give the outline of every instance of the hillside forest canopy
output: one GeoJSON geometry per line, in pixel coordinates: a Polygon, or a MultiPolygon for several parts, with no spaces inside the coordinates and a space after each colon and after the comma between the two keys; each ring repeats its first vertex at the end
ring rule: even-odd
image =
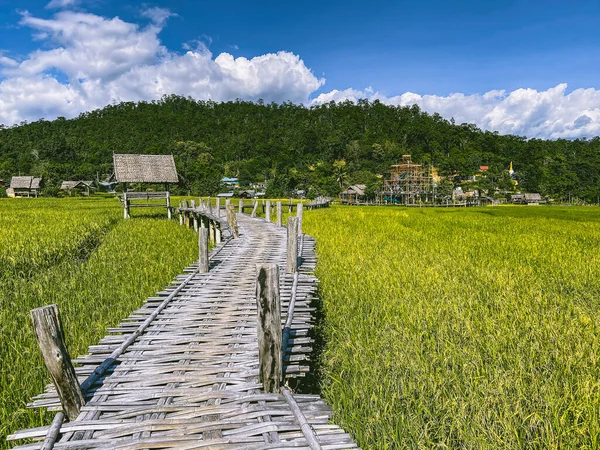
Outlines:
{"type": "Polygon", "coordinates": [[[167,96],[158,101],[117,103],[98,110],[84,113],[73,119],[41,120],[0,129],[0,180],[21,174],[43,177],[47,196],[55,193],[63,180],[87,180],[104,179],[112,174],[112,153],[174,154],[181,180],[178,190],[196,195],[213,195],[223,190],[219,180],[224,176],[238,177],[242,186],[267,181],[267,197],[288,196],[297,189],[304,189],[310,198],[319,195],[337,196],[340,189],[350,184],[365,184],[370,195],[377,191],[387,170],[405,154],[411,154],[414,161],[436,169],[445,180],[440,188],[452,189],[452,185],[478,173],[482,165],[490,167],[477,181],[475,187],[490,194],[501,189],[515,189],[507,171],[512,160],[519,191],[537,192],[558,200],[575,199],[596,203],[600,197],[600,138],[569,140],[543,140],[483,131],[471,124],[457,124],[436,114],[428,114],[416,106],[391,106],[365,100],[310,106],[241,101],[219,103],[175,96],[167,96]]]}

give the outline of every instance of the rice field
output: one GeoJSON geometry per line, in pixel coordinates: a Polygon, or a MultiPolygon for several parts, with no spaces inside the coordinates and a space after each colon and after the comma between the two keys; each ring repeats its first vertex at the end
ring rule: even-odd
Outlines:
{"type": "Polygon", "coordinates": [[[372,207],[337,207],[304,213],[304,231],[317,237],[319,264],[317,274],[321,281],[323,331],[326,344],[322,359],[322,393],[334,409],[336,422],[348,429],[364,449],[462,448],[469,449],[531,449],[600,448],[600,208],[503,207],[470,209],[412,209],[372,207]]]}
{"type": "Polygon", "coordinates": [[[89,345],[96,343],[105,335],[107,327],[116,325],[132,311],[141,305],[145,298],[164,288],[182,269],[197,259],[197,235],[177,225],[176,221],[167,222],[164,210],[134,210],[135,220],[123,221],[121,205],[114,199],[4,199],[0,202],[0,448],[9,448],[4,436],[17,429],[49,424],[53,415],[24,408],[31,397],[42,392],[45,385],[50,382],[34,338],[29,316],[29,309],[56,302],[60,309],[70,354],[76,356],[86,352],[89,345]]]}

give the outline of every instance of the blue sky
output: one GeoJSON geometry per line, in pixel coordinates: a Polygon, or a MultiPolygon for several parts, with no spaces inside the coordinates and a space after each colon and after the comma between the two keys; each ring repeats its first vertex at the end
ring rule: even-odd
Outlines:
{"type": "Polygon", "coordinates": [[[85,109],[102,106],[110,100],[149,99],[171,91],[184,94],[188,87],[191,96],[227,100],[234,96],[280,101],[287,99],[307,104],[364,97],[394,104],[418,103],[422,108],[500,131],[544,137],[576,137],[600,134],[600,32],[600,1],[508,1],[495,3],[478,1],[366,2],[290,2],[192,1],[126,2],[110,0],[56,0],[12,2],[0,0],[0,49],[5,60],[0,87],[0,121],[7,123],[57,115],[72,116],[85,109]],[[115,38],[125,40],[145,33],[142,46],[148,54],[114,72],[88,71],[88,63],[106,58],[105,65],[111,65],[116,51],[133,52],[141,46],[134,37],[130,49],[111,47],[112,22],[118,17],[122,26],[115,38]],[[28,106],[20,110],[10,102],[21,85],[28,97],[24,75],[50,90],[49,76],[60,84],[47,107],[28,106]],[[173,64],[194,71],[206,82],[200,90],[192,77],[172,78],[173,64]],[[97,39],[103,32],[107,37],[106,53],[96,49],[80,51],[88,39],[97,39]],[[205,59],[201,65],[172,60],[190,51],[205,59]],[[86,25],[72,36],[70,32],[82,19],[84,13],[86,25]],[[280,52],[286,55],[264,61],[259,58],[280,52]],[[222,53],[231,54],[233,61],[218,62],[222,53]],[[92,81],[96,91],[105,89],[104,96],[91,91],[92,81]],[[62,62],[51,63],[58,51],[62,62]],[[156,76],[152,88],[143,85],[156,76]],[[164,67],[166,58],[172,63],[168,70],[164,67]],[[102,23],[89,23],[96,16],[102,23]],[[132,77],[132,70],[144,75],[132,77]],[[570,110],[557,116],[556,110],[570,110]],[[86,87],[77,80],[90,82],[86,87]]]}

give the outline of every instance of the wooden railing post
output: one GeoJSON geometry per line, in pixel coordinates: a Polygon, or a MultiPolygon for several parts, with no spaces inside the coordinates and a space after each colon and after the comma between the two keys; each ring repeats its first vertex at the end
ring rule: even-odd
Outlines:
{"type": "Polygon", "coordinates": [[[207,220],[208,224],[208,229],[209,239],[213,244],[216,242],[215,231],[216,227],[214,222],[210,219],[207,220]]]}
{"type": "Polygon", "coordinates": [[[297,226],[298,218],[290,216],[287,220],[287,242],[286,265],[286,273],[293,273],[297,272],[298,244],[298,230],[297,226]]]}
{"type": "Polygon", "coordinates": [[[297,213],[296,215],[298,219],[297,228],[298,226],[298,235],[302,235],[302,230],[303,210],[303,205],[302,200],[297,206],[297,213]]]}
{"type": "Polygon", "coordinates": [[[76,419],[85,403],[84,397],[64,341],[64,335],[57,305],[53,304],[31,310],[31,316],[37,341],[41,351],[45,364],[51,375],[64,411],[68,418],[72,421],[76,419]]]}
{"type": "Polygon", "coordinates": [[[171,205],[170,200],[170,194],[167,190],[166,195],[167,214],[169,221],[172,217],[171,205]]]}
{"type": "MultiPolygon", "coordinates": [[[[183,226],[183,215],[180,209],[179,212],[179,225],[182,226],[183,226]]],[[[183,203],[181,200],[179,203],[179,207],[181,210],[183,203]]]]}
{"type": "Polygon", "coordinates": [[[282,357],[281,353],[282,337],[279,283],[279,267],[275,264],[262,264],[257,266],[256,296],[258,315],[257,327],[259,354],[259,381],[263,383],[264,391],[268,393],[278,393],[280,388],[280,382],[282,375],[282,357]]]}
{"type": "Polygon", "coordinates": [[[277,219],[277,224],[280,228],[282,225],[282,203],[281,201],[277,201],[276,207],[277,219]]]}
{"type": "Polygon", "coordinates": [[[208,229],[203,227],[199,229],[199,256],[198,269],[199,273],[207,273],[209,270],[209,250],[208,252],[209,245],[208,238],[209,236],[208,229]]]}
{"type": "Polygon", "coordinates": [[[233,238],[238,238],[239,236],[239,232],[237,224],[237,220],[235,211],[233,205],[230,204],[227,213],[228,211],[228,220],[231,230],[233,238]]]}
{"type": "Polygon", "coordinates": [[[212,210],[211,197],[209,196],[207,200],[207,207],[209,214],[212,214],[212,210]]]}
{"type": "Polygon", "coordinates": [[[267,222],[270,222],[271,220],[271,204],[270,200],[267,200],[266,202],[265,217],[267,222]]]}
{"type": "Polygon", "coordinates": [[[253,208],[252,210],[251,217],[254,218],[256,217],[257,210],[259,205],[258,200],[254,200],[253,208]]]}
{"type": "Polygon", "coordinates": [[[126,190],[123,194],[124,212],[124,219],[126,219],[130,218],[129,207],[129,201],[127,197],[127,193],[126,190]]]}
{"type": "Polygon", "coordinates": [[[242,198],[240,198],[239,203],[239,213],[243,213],[244,211],[243,212],[244,206],[244,199],[242,198]]]}
{"type": "Polygon", "coordinates": [[[216,200],[216,216],[219,217],[220,217],[220,202],[221,198],[219,197],[217,197],[216,200]]]}

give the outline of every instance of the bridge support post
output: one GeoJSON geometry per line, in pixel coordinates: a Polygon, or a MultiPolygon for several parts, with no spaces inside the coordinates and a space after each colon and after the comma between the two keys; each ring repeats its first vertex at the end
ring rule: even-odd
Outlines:
{"type": "Polygon", "coordinates": [[[239,236],[239,232],[237,222],[236,214],[233,205],[230,204],[228,210],[228,220],[231,230],[233,238],[238,238],[239,236]]]}
{"type": "Polygon", "coordinates": [[[216,200],[216,217],[220,217],[220,202],[221,198],[219,197],[217,197],[216,200]]]}
{"type": "Polygon", "coordinates": [[[264,391],[268,393],[278,393],[280,388],[280,382],[282,374],[282,362],[281,347],[282,343],[281,312],[279,282],[279,267],[275,264],[262,264],[257,266],[256,296],[258,315],[257,327],[259,352],[259,379],[263,384],[264,391]]]}
{"type": "Polygon", "coordinates": [[[253,208],[252,210],[251,217],[254,218],[256,217],[256,215],[259,204],[258,200],[254,200],[253,208]]]}
{"type": "Polygon", "coordinates": [[[277,224],[280,228],[282,225],[282,203],[281,201],[277,201],[276,206],[277,222],[277,224]]]}
{"type": "Polygon", "coordinates": [[[124,213],[124,219],[128,219],[130,218],[130,214],[129,201],[127,197],[127,192],[125,192],[123,193],[124,213]]]}
{"type": "Polygon", "coordinates": [[[298,229],[298,234],[300,235],[302,234],[302,230],[303,210],[303,206],[302,199],[298,205],[297,203],[297,214],[296,214],[298,221],[297,225],[298,229]]]}
{"type": "Polygon", "coordinates": [[[265,217],[267,222],[270,222],[271,220],[271,201],[269,200],[266,201],[265,217]]]}
{"type": "Polygon", "coordinates": [[[51,375],[59,397],[64,412],[71,421],[76,419],[85,403],[84,397],[74,369],[64,340],[64,335],[57,305],[53,304],[31,310],[31,316],[37,341],[41,351],[45,364],[51,375]]]}
{"type": "Polygon", "coordinates": [[[209,233],[207,228],[203,227],[199,229],[199,256],[198,269],[199,273],[207,273],[209,270],[209,250],[208,252],[209,244],[209,233]]]}
{"type": "Polygon", "coordinates": [[[287,221],[287,242],[286,265],[286,272],[292,274],[297,272],[298,260],[298,218],[290,216],[287,221]]]}
{"type": "Polygon", "coordinates": [[[245,199],[241,198],[239,200],[239,213],[243,213],[244,211],[244,200],[245,199]]]}

